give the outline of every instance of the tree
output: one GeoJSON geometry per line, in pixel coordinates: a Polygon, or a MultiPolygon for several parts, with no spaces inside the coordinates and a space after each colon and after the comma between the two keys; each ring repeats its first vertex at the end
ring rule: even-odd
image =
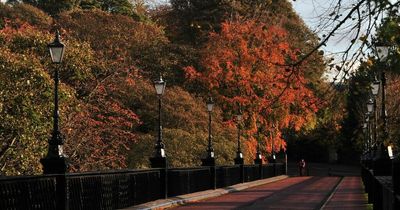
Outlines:
{"type": "Polygon", "coordinates": [[[81,0],[21,0],[25,3],[30,4],[39,8],[51,15],[53,16],[59,14],[60,12],[70,10],[77,7],[79,5],[80,1],[81,0]]]}
{"type": "Polygon", "coordinates": [[[130,149],[137,139],[133,130],[140,122],[138,117],[129,107],[129,89],[132,89],[133,82],[136,78],[133,70],[129,70],[112,76],[103,81],[90,96],[80,101],[75,107],[76,110],[67,116],[68,122],[65,129],[67,137],[71,140],[67,142],[65,150],[69,156],[72,171],[88,171],[125,168],[127,167],[127,154],[130,149]]]}
{"type": "MultiPolygon", "coordinates": [[[[49,66],[42,58],[45,51],[47,53],[46,45],[52,37],[48,34],[44,33],[27,24],[23,24],[22,26],[16,29],[7,24],[0,32],[1,47],[0,64],[0,86],[1,90],[0,105],[0,117],[2,122],[0,126],[0,173],[8,175],[33,174],[42,171],[38,160],[44,156],[47,147],[47,139],[51,129],[52,90],[52,78],[49,66]]],[[[63,118],[67,108],[73,100],[73,91],[62,84],[60,88],[60,99],[61,115],[63,118]]]]}
{"type": "Polygon", "coordinates": [[[7,20],[9,25],[19,26],[25,23],[28,23],[33,26],[43,29],[49,29],[52,22],[52,18],[45,13],[39,9],[31,5],[27,4],[18,3],[11,6],[8,4],[0,4],[0,28],[5,27],[7,20]]]}
{"type": "Polygon", "coordinates": [[[208,44],[203,48],[202,61],[202,67],[198,69],[191,66],[186,68],[187,78],[199,82],[203,87],[204,92],[208,90],[218,97],[219,101],[223,104],[223,109],[230,111],[225,113],[224,120],[232,120],[233,111],[240,107],[246,111],[245,117],[249,144],[256,145],[255,140],[252,136],[257,129],[256,122],[260,122],[265,133],[264,138],[269,146],[273,141],[277,151],[285,147],[285,143],[281,136],[281,129],[291,127],[298,130],[306,124],[312,122],[317,109],[315,96],[311,90],[305,86],[307,82],[304,77],[304,70],[299,68],[294,69],[286,68],[285,63],[296,59],[296,49],[292,49],[287,41],[287,32],[282,28],[261,23],[251,20],[242,21],[224,22],[220,33],[211,33],[208,44]]]}
{"type": "MultiPolygon", "coordinates": [[[[70,38],[63,40],[67,46],[63,64],[59,66],[61,80],[60,101],[61,125],[62,133],[66,135],[65,151],[72,161],[71,170],[76,171],[126,167],[126,157],[127,151],[136,138],[132,131],[134,126],[140,122],[135,113],[127,107],[125,88],[130,84],[125,81],[133,81],[136,74],[134,69],[116,69],[114,74],[107,78],[97,78],[98,66],[106,65],[94,57],[94,53],[89,44],[70,38]],[[88,87],[91,91],[88,95],[88,87]]],[[[0,40],[2,44],[2,49],[0,74],[1,88],[1,119],[8,122],[2,124],[0,128],[1,147],[0,152],[1,173],[10,174],[32,174],[41,173],[39,159],[44,156],[47,146],[47,140],[51,132],[51,117],[53,89],[52,84],[53,78],[51,65],[46,45],[53,39],[53,35],[27,24],[23,24],[17,28],[7,25],[0,31],[0,40]]]]}
{"type": "MultiPolygon", "coordinates": [[[[163,101],[162,112],[163,116],[163,135],[168,161],[172,167],[188,167],[199,166],[201,157],[205,155],[207,143],[208,132],[207,128],[208,124],[208,114],[206,108],[204,99],[198,98],[181,88],[170,85],[167,79],[167,86],[163,101]]],[[[129,103],[138,115],[140,119],[144,119],[140,125],[136,127],[137,135],[138,139],[133,146],[129,154],[130,167],[135,168],[149,167],[149,158],[153,155],[157,132],[157,98],[155,95],[153,85],[147,80],[137,80],[133,88],[126,91],[130,93],[129,97],[129,103]]],[[[222,120],[222,109],[218,103],[213,113],[213,138],[215,153],[218,164],[231,164],[236,148],[235,139],[235,128],[226,124],[222,120]]],[[[248,161],[252,162],[252,156],[248,155],[248,161]]]]}
{"type": "Polygon", "coordinates": [[[159,58],[166,54],[161,50],[168,41],[164,35],[161,27],[153,24],[138,22],[127,16],[112,14],[97,10],[87,11],[81,10],[70,12],[61,13],[58,20],[69,33],[69,35],[81,41],[88,42],[96,53],[96,57],[108,65],[108,69],[101,68],[96,77],[106,77],[115,73],[114,69],[119,69],[130,68],[133,66],[137,66],[143,69],[143,74],[152,76],[159,74],[153,67],[157,64],[161,64],[159,58]],[[98,23],[102,23],[103,27],[98,27],[98,23]]]}
{"type": "Polygon", "coordinates": [[[319,16],[320,22],[318,25],[318,31],[326,31],[320,39],[319,44],[306,53],[295,63],[292,65],[298,65],[323,46],[325,46],[330,39],[335,36],[340,36],[350,41],[347,48],[342,51],[337,53],[335,61],[331,60],[331,66],[335,66],[337,74],[334,78],[335,81],[344,81],[346,77],[350,75],[351,72],[355,70],[360,61],[368,59],[368,51],[372,49],[374,44],[374,30],[379,27],[378,25],[384,15],[394,16],[392,15],[399,16],[400,1],[380,0],[375,0],[371,1],[367,0],[335,0],[330,4],[331,6],[319,16]]]}

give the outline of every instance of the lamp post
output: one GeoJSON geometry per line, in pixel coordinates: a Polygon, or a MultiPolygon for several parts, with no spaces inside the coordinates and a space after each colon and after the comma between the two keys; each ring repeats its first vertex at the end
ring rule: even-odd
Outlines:
{"type": "Polygon", "coordinates": [[[368,129],[368,125],[365,121],[363,124],[363,128],[362,126],[363,130],[364,136],[364,143],[363,147],[364,153],[365,154],[367,153],[369,148],[368,147],[368,135],[367,131],[368,133],[367,127],[368,129]]]}
{"type": "Polygon", "coordinates": [[[206,104],[207,106],[208,115],[209,119],[208,124],[208,144],[206,152],[206,158],[204,159],[202,159],[202,165],[205,166],[215,166],[215,162],[214,151],[212,141],[212,128],[211,124],[212,120],[212,116],[211,115],[213,110],[214,104],[213,98],[210,96],[206,104]]]}
{"type": "Polygon", "coordinates": [[[260,134],[261,130],[260,132],[261,127],[258,122],[257,120],[257,141],[256,156],[254,160],[254,163],[258,165],[262,165],[262,157],[260,149],[260,134]]]}
{"type": "Polygon", "coordinates": [[[254,160],[254,164],[257,165],[258,165],[258,169],[259,179],[262,179],[263,177],[262,159],[262,155],[260,149],[260,138],[261,126],[259,122],[257,120],[256,124],[257,128],[257,141],[256,156],[254,160]]]}
{"type": "Polygon", "coordinates": [[[154,81],[154,85],[158,99],[158,136],[155,148],[155,153],[154,157],[150,159],[152,166],[158,168],[162,168],[166,167],[166,161],[165,146],[163,142],[162,131],[162,120],[161,113],[162,101],[162,97],[165,91],[166,83],[163,79],[161,75],[160,76],[159,80],[154,81]]]}
{"type": "Polygon", "coordinates": [[[235,161],[235,164],[243,165],[244,161],[242,152],[241,151],[240,137],[241,135],[241,128],[242,114],[241,110],[240,109],[237,115],[236,114],[237,126],[238,131],[237,142],[237,148],[236,157],[234,161],[235,161]]]}
{"type": "Polygon", "coordinates": [[[366,164],[367,168],[371,168],[372,166],[373,148],[371,137],[371,129],[370,116],[370,112],[366,112],[365,115],[365,120],[364,125],[366,128],[366,164]]]}
{"type": "Polygon", "coordinates": [[[375,101],[371,98],[370,98],[367,103],[367,112],[369,113],[368,115],[369,119],[372,115],[374,119],[374,121],[370,121],[371,127],[371,131],[370,131],[373,135],[372,139],[372,143],[370,144],[376,144],[377,140],[377,136],[376,138],[377,133],[376,128],[377,124],[376,113],[375,101]]]}
{"type": "MultiPolygon", "coordinates": [[[[55,68],[54,77],[54,101],[53,124],[53,128],[52,135],[48,143],[48,152],[46,156],[40,160],[43,166],[43,174],[62,174],[67,172],[68,167],[67,158],[63,152],[64,138],[59,129],[59,105],[58,96],[59,76],[59,72],[58,68],[55,68]]],[[[59,33],[57,29],[54,41],[48,45],[48,46],[53,64],[61,64],[63,58],[65,46],[61,41],[59,33]]]]}
{"type": "Polygon", "coordinates": [[[375,144],[377,141],[377,133],[378,127],[377,129],[378,124],[377,107],[376,99],[379,93],[380,85],[380,81],[375,78],[375,79],[371,84],[371,90],[373,97],[373,101],[374,119],[374,133],[373,131],[374,139],[375,144]]]}
{"type": "MultiPolygon", "coordinates": [[[[387,127],[386,107],[385,100],[386,95],[385,88],[386,84],[385,65],[381,70],[381,92],[382,96],[381,107],[381,112],[382,128],[381,139],[378,146],[378,150],[375,157],[374,156],[374,161],[373,165],[374,175],[391,175],[391,162],[386,149],[384,145],[384,141],[388,138],[387,127]]],[[[386,61],[389,53],[389,46],[381,46],[377,45],[376,48],[377,55],[380,62],[382,63],[386,61]]]]}
{"type": "Polygon", "coordinates": [[[207,104],[207,110],[209,115],[208,130],[208,144],[206,154],[206,158],[202,159],[202,165],[205,166],[209,166],[210,168],[210,187],[211,189],[215,189],[217,188],[216,183],[216,172],[214,152],[212,141],[212,130],[211,132],[212,127],[211,124],[212,120],[212,116],[211,116],[214,106],[214,102],[211,96],[210,96],[207,101],[206,106],[207,104]]]}
{"type": "Polygon", "coordinates": [[[154,156],[150,158],[151,166],[153,168],[160,168],[160,181],[161,195],[164,199],[168,197],[168,179],[167,166],[168,168],[167,161],[165,151],[165,146],[163,142],[162,131],[162,119],[161,115],[162,101],[162,97],[165,91],[166,83],[160,74],[159,80],[154,81],[154,85],[157,97],[158,97],[158,134],[157,141],[155,147],[155,152],[154,156]]]}
{"type": "MultiPolygon", "coordinates": [[[[276,134],[272,133],[271,149],[271,156],[269,162],[272,163],[276,163],[275,147],[275,135],[276,134]]],[[[272,126],[275,132],[275,124],[272,125],[272,126]]]]}

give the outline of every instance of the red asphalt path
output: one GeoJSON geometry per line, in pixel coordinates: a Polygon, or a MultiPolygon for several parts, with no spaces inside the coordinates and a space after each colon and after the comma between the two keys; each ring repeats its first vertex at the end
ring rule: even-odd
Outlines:
{"type": "Polygon", "coordinates": [[[292,177],[279,181],[251,188],[241,191],[228,194],[218,197],[197,202],[174,208],[180,210],[205,209],[209,210],[234,209],[282,209],[286,210],[295,209],[320,209],[340,181],[340,177],[292,177]]]}
{"type": "Polygon", "coordinates": [[[333,209],[342,210],[356,210],[367,209],[368,204],[367,203],[367,199],[365,196],[364,191],[362,187],[362,181],[360,177],[344,177],[342,181],[337,188],[337,189],[327,203],[324,210],[335,210],[333,209]]]}

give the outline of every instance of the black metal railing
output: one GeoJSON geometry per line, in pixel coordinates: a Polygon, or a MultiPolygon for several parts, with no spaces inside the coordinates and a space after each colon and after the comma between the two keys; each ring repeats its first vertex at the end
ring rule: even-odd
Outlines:
{"type": "MultiPolygon", "coordinates": [[[[393,180],[394,176],[375,176],[372,169],[366,167],[366,165],[362,165],[361,170],[361,174],[362,178],[365,188],[365,192],[368,193],[368,203],[373,204],[373,210],[396,210],[400,209],[400,194],[395,189],[393,184],[393,180]]],[[[396,177],[395,180],[398,178],[400,179],[400,177],[396,177]]]]}
{"type": "Polygon", "coordinates": [[[48,210],[56,209],[56,178],[53,176],[46,176],[33,176],[11,177],[0,178],[0,209],[50,209],[48,210]]]}
{"type": "Polygon", "coordinates": [[[168,169],[168,195],[169,197],[196,192],[210,189],[211,169],[210,167],[202,167],[198,168],[188,168],[168,169]]]}
{"type": "MultiPolygon", "coordinates": [[[[76,210],[85,209],[117,209],[136,205],[166,197],[162,185],[163,175],[162,171],[166,169],[157,169],[145,170],[125,170],[101,172],[79,173],[74,173],[54,175],[25,176],[15,177],[0,177],[0,209],[4,210],[11,209],[72,209],[76,210]]],[[[285,165],[281,163],[262,165],[262,170],[259,169],[260,165],[240,165],[192,168],[169,168],[167,171],[167,194],[169,197],[206,190],[213,189],[211,183],[214,174],[217,188],[227,187],[242,182],[241,177],[247,182],[285,174],[285,165]]]]}

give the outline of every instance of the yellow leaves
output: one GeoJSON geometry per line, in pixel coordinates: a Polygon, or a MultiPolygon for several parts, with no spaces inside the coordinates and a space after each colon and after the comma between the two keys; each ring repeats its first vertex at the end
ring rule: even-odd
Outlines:
{"type": "Polygon", "coordinates": [[[374,65],[374,61],[370,56],[365,63],[367,66],[372,67],[374,65]]]}
{"type": "Polygon", "coordinates": [[[361,42],[366,42],[368,38],[368,36],[367,35],[363,35],[361,36],[360,36],[359,40],[363,41],[361,42]]]}

